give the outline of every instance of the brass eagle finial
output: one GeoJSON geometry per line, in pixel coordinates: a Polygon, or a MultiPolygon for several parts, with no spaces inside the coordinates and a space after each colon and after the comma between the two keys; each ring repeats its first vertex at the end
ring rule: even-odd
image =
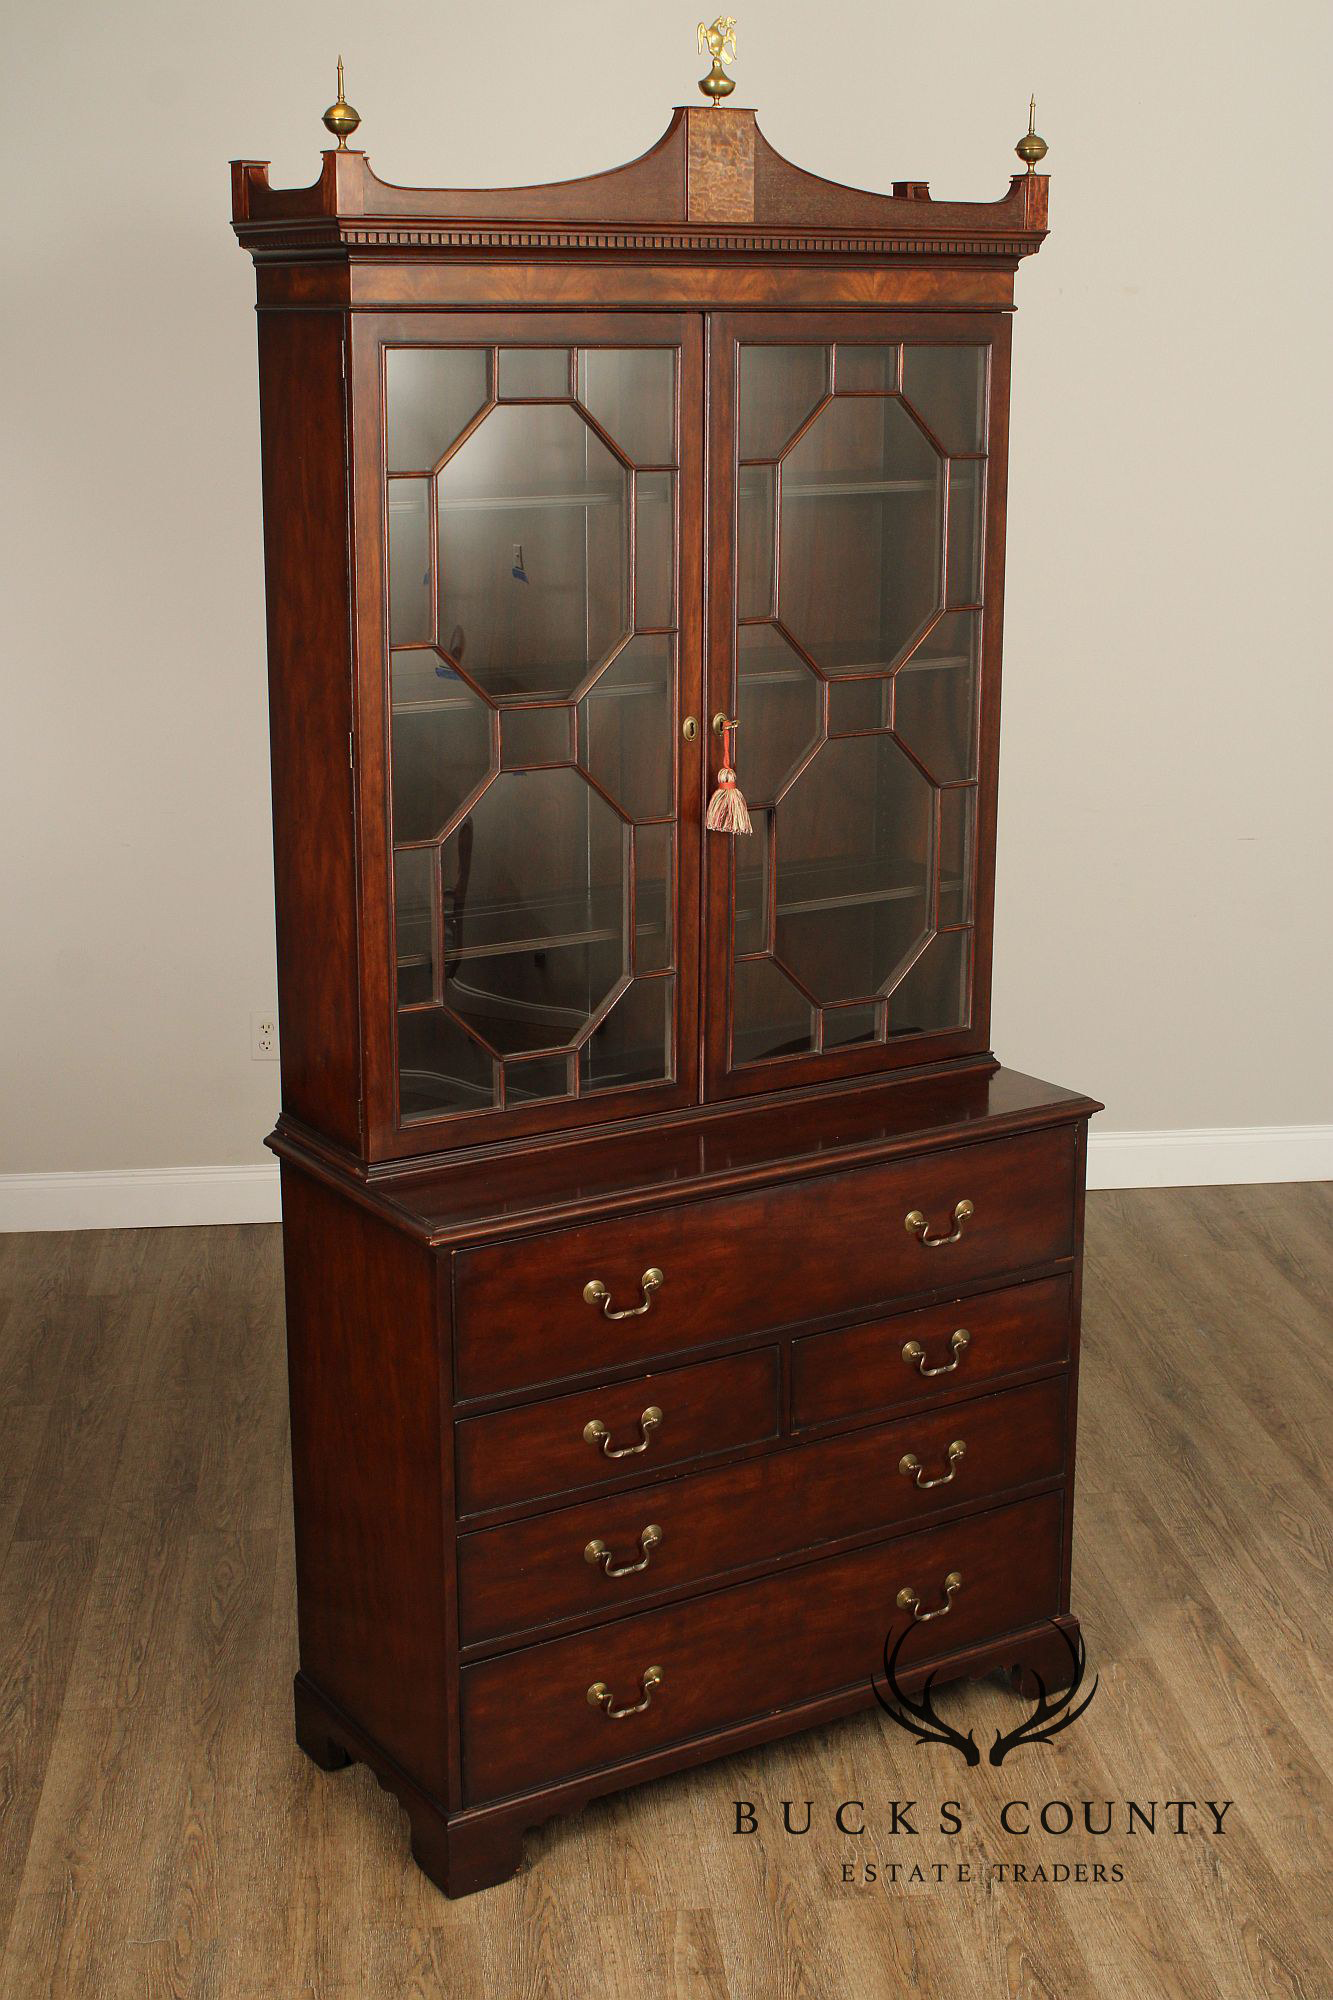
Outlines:
{"type": "Polygon", "coordinates": [[[714,107],[735,89],[734,79],[727,75],[722,64],[736,61],[735,19],[731,17],[719,17],[709,26],[701,21],[698,26],[698,45],[701,52],[711,56],[712,62],[708,76],[700,80],[698,88],[712,101],[714,107]]]}

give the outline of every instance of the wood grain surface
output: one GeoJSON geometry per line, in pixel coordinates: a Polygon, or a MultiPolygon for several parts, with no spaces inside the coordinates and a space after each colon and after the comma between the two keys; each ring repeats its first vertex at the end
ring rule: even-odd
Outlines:
{"type": "MultiPolygon", "coordinates": [[[[1328,1997],[1328,1480],[1333,1193],[1322,1187],[1094,1194],[1089,1200],[1074,1595],[1101,1688],[1087,1717],[1065,1736],[969,1771],[947,1750],[918,1747],[875,1712],[610,1799],[528,1838],[525,1870],[500,1888],[450,1904],[410,1862],[403,1815],[362,1767],[322,1774],[294,1746],[290,1707],[296,1645],[277,1229],[173,1230],[0,1238],[0,2000],[175,1995],[230,2000],[493,1994],[872,1997],[914,1989],[942,2000],[1328,1997]],[[1235,1800],[1219,1837],[1195,1814],[1185,1834],[1111,1834],[1009,1835],[998,1824],[1005,1800],[1235,1800]],[[1086,1862],[1124,1870],[1122,1883],[1013,1883],[1011,1866],[1086,1862]],[[924,1867],[925,1882],[862,1883],[863,1863],[924,1867]],[[865,1800],[866,1835],[839,1834],[831,1812],[842,1799],[865,1800]],[[809,1834],[784,1834],[781,1800],[816,1802],[809,1834]],[[892,1800],[917,1798],[918,1838],[890,1833],[892,1800]],[[958,1799],[965,1824],[953,1839],[935,1833],[938,1800],[958,1799]],[[759,1831],[734,1835],[734,1799],[760,1807],[759,1831]],[[971,1883],[932,1880],[934,1863],[971,1864],[971,1883]]],[[[1024,1712],[1005,1688],[967,1683],[940,1693],[940,1710],[984,1745],[1024,1712]]]]}

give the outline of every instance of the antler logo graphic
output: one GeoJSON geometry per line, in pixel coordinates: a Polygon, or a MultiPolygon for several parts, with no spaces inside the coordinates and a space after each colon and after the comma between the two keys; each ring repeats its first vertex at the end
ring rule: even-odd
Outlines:
{"type": "MultiPolygon", "coordinates": [[[[982,1757],[971,1729],[965,1736],[936,1712],[931,1698],[938,1674],[929,1674],[916,1701],[898,1684],[897,1667],[902,1646],[914,1627],[908,1626],[900,1633],[891,1650],[886,1635],[883,1659],[884,1677],[893,1700],[886,1698],[872,1676],[872,1690],[880,1707],[895,1723],[914,1736],[918,1744],[937,1742],[958,1751],[968,1766],[978,1766],[982,1757]]],[[[1062,1626],[1056,1625],[1071,1655],[1072,1678],[1066,1690],[1051,1699],[1041,1674],[1031,1670],[1040,1697],[1033,1712],[1009,1732],[996,1731],[987,1761],[998,1767],[1012,1750],[1024,1745],[1050,1740],[1084,1714],[1097,1690],[1098,1676],[1082,1699],[1076,1702],[1086,1671],[1086,1648],[1081,1635],[1075,1641],[1062,1626]]]]}

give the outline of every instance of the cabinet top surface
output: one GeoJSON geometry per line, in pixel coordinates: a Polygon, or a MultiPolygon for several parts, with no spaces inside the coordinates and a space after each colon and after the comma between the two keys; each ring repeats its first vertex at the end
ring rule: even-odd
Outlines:
{"type": "MultiPolygon", "coordinates": [[[[1095,1100],[1003,1067],[815,1093],[775,1104],[655,1120],[650,1128],[597,1133],[526,1147],[444,1158],[412,1172],[399,1172],[363,1191],[372,1205],[391,1213],[400,1225],[436,1244],[590,1219],[603,1213],[714,1194],[1018,1130],[1085,1119],[1103,1107],[1095,1100]]],[[[284,1124],[271,1142],[283,1157],[318,1169],[320,1156],[284,1124]]]]}
{"type": "Polygon", "coordinates": [[[855,189],[805,172],[781,156],[764,138],[752,110],[723,106],[679,107],[657,145],[626,166],[580,179],[521,188],[405,189],[378,179],[362,151],[326,150],[319,179],[309,188],[275,189],[269,185],[267,161],[232,162],[233,224],[242,243],[256,254],[295,254],[328,245],[409,256],[441,250],[566,249],[781,253],[789,256],[838,250],[890,257],[1002,260],[1011,265],[1039,248],[1046,231],[1048,176],[1032,172],[1013,176],[1007,194],[991,202],[934,202],[924,182],[895,182],[891,195],[855,189]]]}

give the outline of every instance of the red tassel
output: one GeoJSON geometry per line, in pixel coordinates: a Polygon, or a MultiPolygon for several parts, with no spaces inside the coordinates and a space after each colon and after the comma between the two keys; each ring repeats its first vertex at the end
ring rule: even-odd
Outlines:
{"type": "Polygon", "coordinates": [[[706,826],[710,830],[734,836],[752,834],[752,827],[749,812],[732,764],[731,738],[736,725],[728,722],[724,727],[724,761],[718,772],[717,787],[709,802],[706,815],[706,826]]]}

